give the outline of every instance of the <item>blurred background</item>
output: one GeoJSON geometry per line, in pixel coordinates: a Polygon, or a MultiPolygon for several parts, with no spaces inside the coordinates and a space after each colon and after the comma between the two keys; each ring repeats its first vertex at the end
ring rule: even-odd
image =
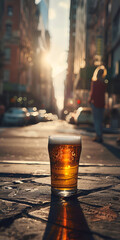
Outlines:
{"type": "MultiPolygon", "coordinates": [[[[78,118],[82,110],[85,114],[85,118],[80,121],[92,124],[91,111],[88,99],[90,88],[91,77],[96,67],[103,64],[106,66],[108,72],[105,81],[107,85],[107,89],[105,99],[105,111],[104,124],[107,126],[120,127],[120,0],[114,0],[50,0],[0,0],[0,120],[2,125],[8,122],[3,117],[7,111],[10,113],[21,108],[23,112],[27,111],[26,119],[29,119],[29,122],[34,123],[48,119],[51,120],[61,118],[71,123],[80,123],[78,118]],[[32,118],[35,114],[35,119],[32,118]]],[[[10,119],[10,115],[6,116],[10,119]]],[[[24,123],[28,122],[25,119],[24,123]]]]}

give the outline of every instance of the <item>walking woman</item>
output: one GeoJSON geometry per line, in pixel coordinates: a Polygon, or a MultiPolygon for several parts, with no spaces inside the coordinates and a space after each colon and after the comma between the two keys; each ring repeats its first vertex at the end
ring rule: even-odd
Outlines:
{"type": "Polygon", "coordinates": [[[100,143],[102,143],[103,139],[102,134],[103,136],[103,118],[104,114],[105,98],[106,85],[104,81],[107,74],[107,72],[106,68],[102,65],[102,66],[97,67],[94,72],[93,75],[91,83],[90,94],[89,103],[91,103],[93,113],[94,123],[95,130],[96,134],[96,137],[92,140],[100,143]]]}

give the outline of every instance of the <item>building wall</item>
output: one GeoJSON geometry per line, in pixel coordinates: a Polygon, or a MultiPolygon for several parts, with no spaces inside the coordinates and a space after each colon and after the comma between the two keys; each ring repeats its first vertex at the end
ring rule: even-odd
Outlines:
{"type": "Polygon", "coordinates": [[[13,1],[15,0],[8,1],[10,0],[4,0],[3,4],[3,10],[1,13],[2,17],[1,28],[1,33],[0,38],[4,55],[3,60],[3,75],[2,79],[3,85],[3,93],[4,97],[8,99],[7,105],[10,105],[10,99],[17,94],[18,98],[21,94],[27,95],[31,90],[29,84],[32,77],[32,72],[34,56],[35,48],[36,50],[37,29],[36,6],[34,0],[30,1],[25,0],[21,0],[13,1]]]}
{"type": "Polygon", "coordinates": [[[112,24],[111,22],[112,26],[112,34],[111,32],[112,38],[112,44],[113,60],[113,76],[118,75],[116,74],[120,74],[120,2],[115,0],[116,1],[112,1],[112,24]]]}
{"type": "Polygon", "coordinates": [[[118,102],[120,102],[120,91],[119,93],[120,85],[120,2],[116,0],[106,0],[105,3],[106,10],[105,21],[105,53],[104,51],[105,57],[105,63],[108,70],[108,81],[109,79],[108,89],[110,101],[111,101],[113,94],[115,100],[113,103],[113,104],[118,102]]]}
{"type": "MultiPolygon", "coordinates": [[[[83,102],[84,95],[82,89],[79,89],[78,86],[78,82],[80,81],[81,75],[81,71],[86,65],[86,6],[86,0],[83,1],[79,1],[77,8],[76,15],[76,26],[75,43],[75,48],[74,65],[74,71],[75,77],[74,81],[73,94],[73,102],[75,110],[79,106],[78,102],[83,105],[84,100],[83,102]]],[[[84,82],[84,79],[83,80],[84,82]]]]}
{"type": "Polygon", "coordinates": [[[48,111],[52,111],[55,106],[52,106],[56,104],[54,100],[55,97],[53,93],[53,89],[52,74],[51,67],[48,61],[47,60],[47,55],[49,54],[50,44],[50,36],[48,26],[48,19],[49,1],[47,0],[41,0],[38,6],[40,12],[38,29],[40,33],[39,38],[39,46],[38,50],[37,59],[39,71],[37,78],[38,79],[37,84],[37,96],[39,97],[40,101],[40,108],[44,108],[48,111]]]}
{"type": "MultiPolygon", "coordinates": [[[[16,39],[15,38],[19,25],[19,6],[20,2],[19,0],[17,5],[17,3],[15,4],[12,0],[10,4],[9,1],[4,1],[4,12],[2,24],[2,41],[4,52],[4,66],[3,79],[3,83],[6,82],[17,82],[18,76],[17,77],[18,69],[18,58],[19,60],[18,53],[18,43],[16,39]],[[13,12],[14,13],[10,16],[8,16],[8,8],[11,7],[13,12]],[[11,28],[11,30],[10,30],[6,28],[11,28]],[[8,73],[10,74],[7,74],[8,73]]],[[[19,36],[19,33],[18,34],[19,36]]]]}
{"type": "Polygon", "coordinates": [[[85,67],[86,51],[86,0],[84,1],[79,1],[77,8],[76,15],[76,21],[75,38],[75,47],[74,64],[74,74],[79,74],[80,68],[84,68],[85,67]]]}
{"type": "Polygon", "coordinates": [[[105,15],[104,6],[104,0],[99,1],[97,0],[90,0],[82,1],[84,0],[74,1],[71,0],[70,19],[70,40],[68,58],[68,70],[67,77],[65,85],[65,94],[67,88],[71,90],[71,95],[66,94],[65,103],[66,105],[67,100],[66,100],[69,95],[73,101],[73,110],[80,106],[84,106],[88,104],[87,97],[85,97],[89,95],[90,83],[94,69],[101,64],[103,64],[104,58],[103,60],[104,48],[104,13],[105,15]],[[74,28],[72,28],[72,20],[75,16],[74,28]],[[76,2],[76,10],[77,11],[73,12],[73,7],[76,2]],[[79,101],[80,105],[77,105],[79,101]]]}
{"type": "Polygon", "coordinates": [[[66,79],[65,83],[64,102],[64,108],[72,109],[71,103],[73,100],[73,94],[74,76],[74,60],[75,48],[75,44],[76,26],[76,16],[77,4],[77,0],[71,0],[70,7],[70,15],[69,20],[70,18],[70,24],[69,43],[68,60],[68,66],[66,79]]]}
{"type": "Polygon", "coordinates": [[[71,1],[70,18],[70,40],[68,58],[68,69],[67,76],[65,84],[65,109],[67,106],[67,99],[73,100],[73,106],[72,110],[78,107],[77,100],[80,100],[80,105],[84,104],[84,106],[88,104],[87,97],[89,94],[90,84],[93,73],[96,67],[103,64],[107,67],[108,71],[108,82],[109,80],[108,88],[107,101],[109,105],[109,95],[112,96],[114,95],[114,102],[120,102],[120,44],[120,1],[115,0],[88,0],[86,1],[86,10],[81,7],[82,2],[85,2],[81,0],[77,1],[71,1]],[[76,12],[73,11],[73,7],[76,2],[76,12]],[[75,16],[74,27],[73,29],[73,19],[75,16]],[[86,46],[84,46],[85,38],[86,40],[86,46]],[[85,26],[85,21],[86,23],[86,29],[85,26]]]}
{"type": "Polygon", "coordinates": [[[94,66],[98,66],[101,64],[103,64],[104,44],[104,16],[105,12],[104,7],[104,0],[98,1],[99,0],[94,0],[94,3],[93,0],[87,0],[87,26],[86,30],[87,34],[86,49],[86,54],[87,52],[86,59],[86,65],[94,66]]]}

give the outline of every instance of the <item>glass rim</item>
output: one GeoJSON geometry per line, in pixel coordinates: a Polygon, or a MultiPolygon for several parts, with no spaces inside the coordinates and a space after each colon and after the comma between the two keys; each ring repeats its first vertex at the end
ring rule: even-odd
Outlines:
{"type": "Polygon", "coordinates": [[[55,144],[63,144],[61,145],[66,144],[70,144],[74,145],[77,144],[81,144],[81,136],[79,135],[50,135],[48,138],[48,143],[55,144]]]}

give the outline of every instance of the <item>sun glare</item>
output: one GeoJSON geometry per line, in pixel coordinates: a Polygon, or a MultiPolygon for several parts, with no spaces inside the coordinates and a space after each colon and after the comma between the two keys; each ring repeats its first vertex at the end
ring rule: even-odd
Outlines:
{"type": "Polygon", "coordinates": [[[51,65],[50,54],[49,53],[45,53],[42,59],[45,64],[51,65]]]}
{"type": "Polygon", "coordinates": [[[51,63],[50,58],[50,56],[48,52],[45,57],[45,59],[46,63],[50,64],[51,63]]]}

